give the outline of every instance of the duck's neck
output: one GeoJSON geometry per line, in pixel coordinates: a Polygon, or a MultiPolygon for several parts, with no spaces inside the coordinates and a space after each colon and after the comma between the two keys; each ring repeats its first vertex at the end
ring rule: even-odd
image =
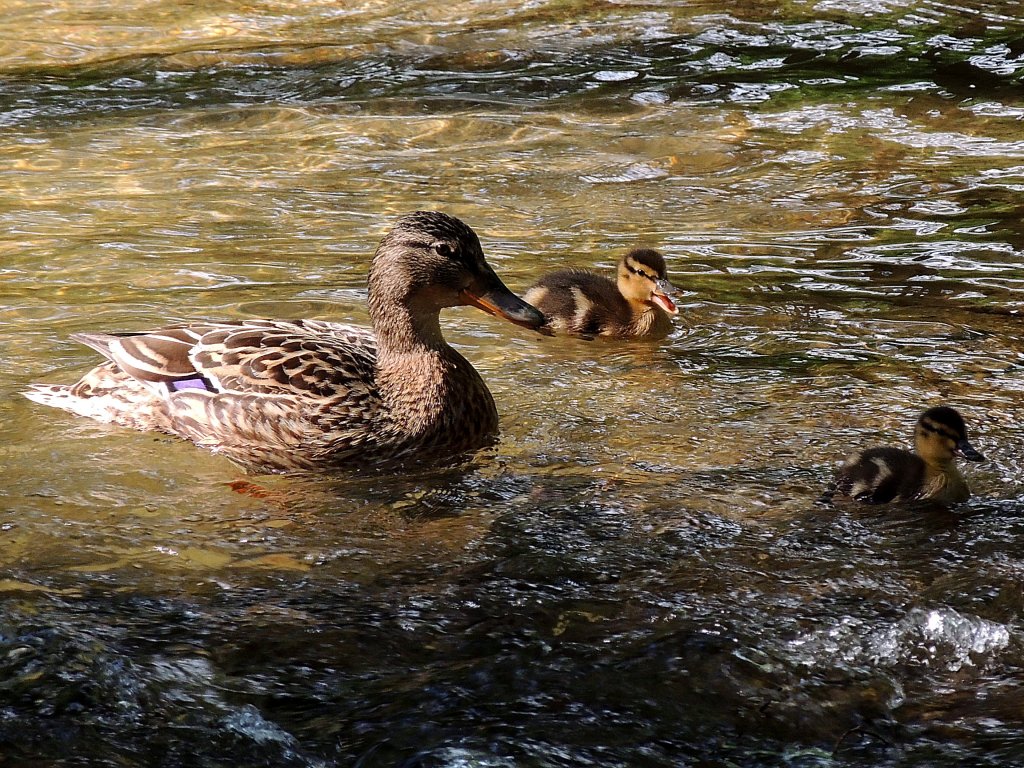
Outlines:
{"type": "Polygon", "coordinates": [[[373,307],[371,314],[377,339],[376,385],[395,435],[404,441],[439,442],[456,449],[475,447],[497,430],[497,414],[493,400],[482,379],[469,362],[445,341],[441,332],[438,310],[417,311],[407,306],[396,304],[389,307],[373,307]]]}
{"type": "Polygon", "coordinates": [[[454,352],[444,339],[439,325],[439,311],[430,309],[418,311],[402,304],[394,304],[389,306],[371,306],[371,322],[378,340],[379,354],[400,355],[423,355],[432,352],[454,352]]]}
{"type": "Polygon", "coordinates": [[[671,329],[671,323],[666,314],[655,307],[641,302],[629,302],[632,313],[629,328],[630,335],[638,336],[667,335],[671,329]]]}
{"type": "Polygon", "coordinates": [[[922,495],[928,498],[940,500],[950,503],[959,503],[968,499],[970,495],[968,484],[953,460],[939,461],[925,459],[926,472],[924,482],[924,491],[922,495]]]}

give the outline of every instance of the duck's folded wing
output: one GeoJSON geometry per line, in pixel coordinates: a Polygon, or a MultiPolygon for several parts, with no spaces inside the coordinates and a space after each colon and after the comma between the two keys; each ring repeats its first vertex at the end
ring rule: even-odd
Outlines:
{"type": "Polygon", "coordinates": [[[206,327],[172,327],[146,333],[114,334],[98,333],[74,333],[71,338],[94,349],[113,362],[125,373],[142,382],[168,382],[197,374],[189,356],[189,351],[200,339],[206,327]]]}
{"type": "Polygon", "coordinates": [[[363,393],[373,389],[376,346],[372,332],[357,327],[314,321],[248,321],[235,324],[225,323],[171,327],[147,333],[118,336],[103,334],[78,334],[77,339],[101,352],[129,375],[146,384],[173,392],[185,389],[223,393],[281,395],[320,398],[342,396],[353,390],[363,393]]]}
{"type": "Polygon", "coordinates": [[[274,322],[262,325],[248,324],[241,328],[220,329],[206,333],[193,348],[190,356],[196,370],[216,383],[221,390],[243,393],[283,394],[321,398],[343,397],[353,390],[364,392],[374,388],[376,351],[373,336],[367,331],[346,326],[274,322]]]}

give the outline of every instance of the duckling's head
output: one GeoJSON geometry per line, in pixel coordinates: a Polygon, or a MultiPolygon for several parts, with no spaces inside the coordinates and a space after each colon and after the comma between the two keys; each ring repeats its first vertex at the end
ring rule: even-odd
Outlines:
{"type": "Polygon", "coordinates": [[[626,254],[619,263],[617,280],[619,289],[623,296],[632,303],[654,305],[670,315],[678,315],[678,309],[672,299],[678,292],[667,278],[667,268],[664,258],[658,251],[651,249],[634,249],[626,254]]]}
{"type": "Polygon", "coordinates": [[[382,240],[374,256],[369,275],[369,308],[373,322],[386,321],[398,304],[415,317],[435,317],[442,308],[463,305],[471,305],[516,324],[536,330],[543,326],[545,318],[538,310],[510,292],[486,261],[477,235],[470,227],[455,217],[436,211],[416,211],[400,218],[382,240]]]}
{"type": "Polygon", "coordinates": [[[971,461],[982,461],[986,458],[969,444],[964,420],[955,409],[944,406],[929,408],[920,417],[915,428],[915,443],[918,454],[927,462],[934,465],[945,465],[953,462],[954,457],[958,454],[971,461]]]}

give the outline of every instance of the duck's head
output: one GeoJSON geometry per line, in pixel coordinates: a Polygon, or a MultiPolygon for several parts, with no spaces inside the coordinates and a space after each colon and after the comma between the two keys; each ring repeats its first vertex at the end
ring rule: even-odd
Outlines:
{"type": "Polygon", "coordinates": [[[658,251],[651,249],[634,249],[626,254],[621,260],[618,267],[618,284],[620,292],[631,302],[656,306],[670,315],[678,315],[678,309],[672,299],[679,291],[667,280],[667,268],[664,258],[658,251]]]}
{"type": "Polygon", "coordinates": [[[374,256],[369,275],[369,303],[371,316],[376,323],[396,304],[403,306],[414,316],[428,317],[447,307],[470,305],[529,329],[540,330],[546,320],[540,311],[510,292],[486,261],[477,235],[470,227],[455,217],[437,211],[416,211],[402,217],[383,238],[374,256]]]}
{"type": "Polygon", "coordinates": [[[947,464],[952,462],[957,454],[971,461],[982,461],[986,458],[969,443],[964,420],[955,409],[944,406],[929,408],[919,418],[915,428],[915,443],[918,454],[931,464],[947,464]]]}

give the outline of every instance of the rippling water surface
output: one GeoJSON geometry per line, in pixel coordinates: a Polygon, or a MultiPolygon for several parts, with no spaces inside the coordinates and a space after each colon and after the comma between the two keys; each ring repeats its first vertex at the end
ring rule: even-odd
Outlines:
{"type": "Polygon", "coordinates": [[[8,3],[0,20],[0,461],[0,761],[4,766],[77,765],[160,766],[1003,766],[1024,764],[1022,546],[1024,231],[1024,16],[1018,3],[922,0],[647,2],[290,2],[8,3]],[[474,226],[496,270],[518,291],[546,270],[568,265],[610,269],[623,250],[642,244],[662,249],[685,296],[677,330],[661,344],[538,338],[469,309],[446,312],[445,333],[485,376],[502,414],[502,441],[463,467],[392,476],[246,477],[226,461],[170,439],[87,423],[17,396],[30,381],[71,381],[97,358],[67,338],[74,331],[143,329],[170,319],[308,316],[365,323],[365,272],[377,240],[399,214],[417,208],[445,208],[474,226]],[[969,467],[975,498],[958,510],[830,508],[815,502],[835,463],[857,445],[906,441],[918,412],[941,401],[961,409],[987,462],[969,467]]]}

